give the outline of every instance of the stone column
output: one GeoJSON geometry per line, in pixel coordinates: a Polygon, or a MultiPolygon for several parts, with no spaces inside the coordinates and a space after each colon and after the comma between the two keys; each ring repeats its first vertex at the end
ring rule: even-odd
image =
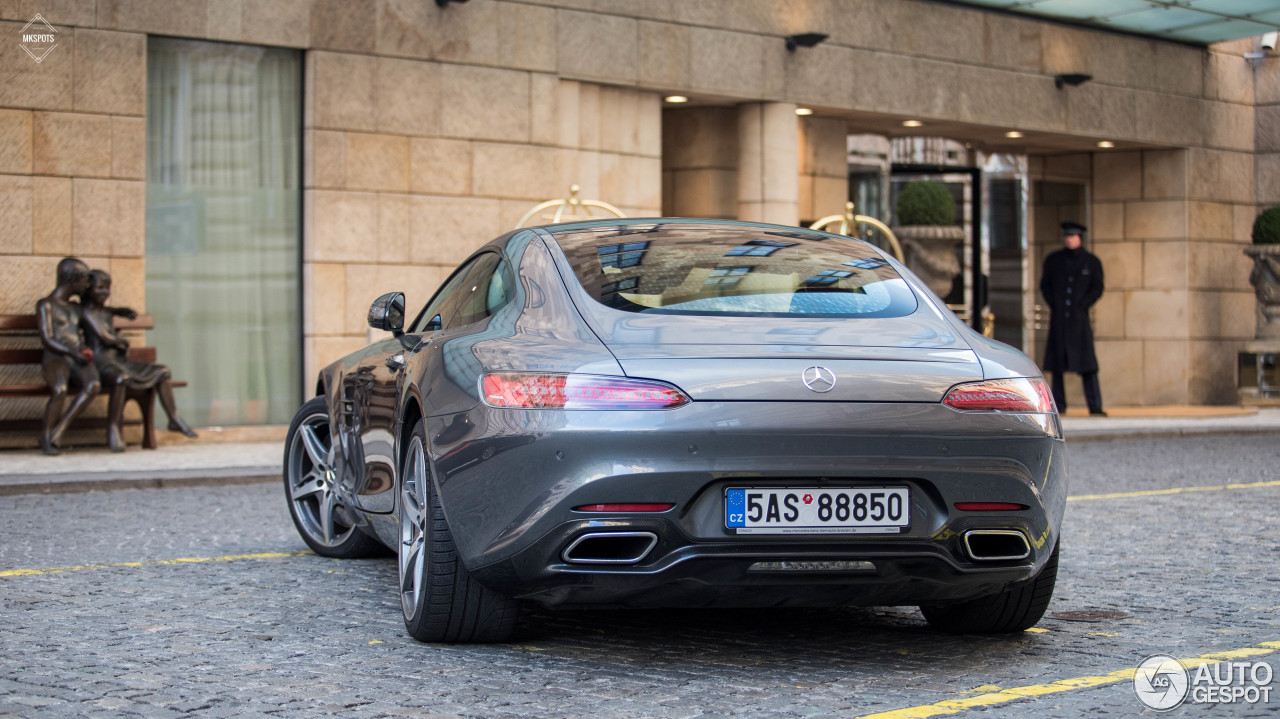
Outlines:
{"type": "Polygon", "coordinates": [[[760,221],[794,226],[798,221],[798,124],[794,103],[753,103],[740,105],[738,111],[738,217],[743,220],[760,221]]]}
{"type": "Polygon", "coordinates": [[[737,164],[738,160],[737,108],[729,106],[671,108],[662,111],[662,215],[667,216],[707,217],[733,219],[738,216],[737,164]]]}
{"type": "MultiPolygon", "coordinates": [[[[849,197],[848,131],[846,121],[840,118],[803,117],[799,121],[799,160],[798,213],[800,222],[811,222],[826,216],[843,214],[849,197]]],[[[856,212],[865,213],[865,208],[855,208],[856,212]]]]}

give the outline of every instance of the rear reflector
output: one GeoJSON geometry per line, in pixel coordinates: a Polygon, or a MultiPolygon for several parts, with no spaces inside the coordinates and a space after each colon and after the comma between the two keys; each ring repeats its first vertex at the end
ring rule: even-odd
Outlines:
{"type": "Polygon", "coordinates": [[[593,504],[574,507],[574,511],[585,512],[664,512],[675,506],[671,503],[610,503],[606,504],[593,504]]]}
{"type": "Polygon", "coordinates": [[[678,389],[663,382],[617,377],[575,374],[513,373],[484,374],[481,385],[483,401],[492,407],[509,408],[591,410],[630,410],[669,409],[685,405],[691,400],[678,389]]]}
{"type": "Polygon", "coordinates": [[[1040,378],[1012,378],[960,384],[950,388],[942,403],[960,411],[985,411],[1031,413],[1051,413],[1054,408],[1052,397],[1044,380],[1040,378]]]}
{"type": "Polygon", "coordinates": [[[958,502],[953,505],[957,510],[966,511],[1019,511],[1029,509],[1029,507],[1025,505],[1017,503],[999,502],[958,502]]]}

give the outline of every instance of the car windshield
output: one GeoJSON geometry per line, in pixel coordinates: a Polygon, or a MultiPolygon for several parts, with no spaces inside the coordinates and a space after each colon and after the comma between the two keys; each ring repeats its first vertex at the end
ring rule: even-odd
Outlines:
{"type": "Polygon", "coordinates": [[[862,242],[811,231],[761,227],[721,227],[683,223],[657,223],[553,232],[583,289],[595,300],[614,309],[642,313],[748,316],[895,317],[914,313],[918,301],[904,280],[874,248],[862,242]]]}

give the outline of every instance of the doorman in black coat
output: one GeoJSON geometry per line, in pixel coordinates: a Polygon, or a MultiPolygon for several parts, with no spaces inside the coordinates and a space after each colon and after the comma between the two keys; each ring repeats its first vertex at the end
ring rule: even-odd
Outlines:
{"type": "Polygon", "coordinates": [[[1103,268],[1099,258],[1082,248],[1084,226],[1074,222],[1065,222],[1061,225],[1064,235],[1064,249],[1053,252],[1045,258],[1040,286],[1041,292],[1051,311],[1043,370],[1053,373],[1052,390],[1059,411],[1066,411],[1066,404],[1063,378],[1067,371],[1081,374],[1087,405],[1091,415],[1105,416],[1097,375],[1098,369],[1088,311],[1104,292],[1103,268]]]}

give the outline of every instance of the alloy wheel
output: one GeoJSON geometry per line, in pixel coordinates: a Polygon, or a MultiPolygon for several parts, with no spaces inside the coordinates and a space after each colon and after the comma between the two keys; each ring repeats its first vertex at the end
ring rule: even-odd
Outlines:
{"type": "Polygon", "coordinates": [[[355,529],[346,518],[339,498],[336,493],[338,476],[333,460],[328,419],[326,413],[317,413],[306,417],[299,425],[290,445],[288,466],[289,496],[298,524],[310,540],[323,547],[336,547],[348,539],[355,529]]]}
{"type": "Polygon", "coordinates": [[[398,549],[399,574],[403,614],[407,620],[413,619],[420,608],[425,570],[427,535],[429,524],[427,500],[427,477],[425,455],[421,439],[415,436],[407,449],[402,482],[400,512],[400,541],[398,549]]]}

